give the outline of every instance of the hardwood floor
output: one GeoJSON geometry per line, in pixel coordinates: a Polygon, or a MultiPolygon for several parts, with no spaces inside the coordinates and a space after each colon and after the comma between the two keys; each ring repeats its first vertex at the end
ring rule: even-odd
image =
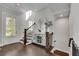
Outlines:
{"type": "Polygon", "coordinates": [[[16,43],[8,45],[2,47],[2,49],[0,51],[0,56],[51,56],[51,54],[46,52],[45,49],[35,45],[31,44],[25,47],[24,48],[23,44],[19,43],[16,43]]]}

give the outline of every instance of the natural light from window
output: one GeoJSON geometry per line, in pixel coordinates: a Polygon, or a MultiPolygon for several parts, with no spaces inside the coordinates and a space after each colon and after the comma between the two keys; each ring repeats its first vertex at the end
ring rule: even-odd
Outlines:
{"type": "MultiPolygon", "coordinates": [[[[29,28],[32,24],[33,26],[33,21],[29,21],[29,28]]],[[[32,27],[28,30],[32,31],[33,29],[33,27],[32,27]]]]}
{"type": "Polygon", "coordinates": [[[30,10],[26,12],[26,22],[28,19],[32,14],[32,11],[30,10]]]}
{"type": "Polygon", "coordinates": [[[14,36],[15,34],[15,18],[13,17],[7,17],[6,20],[6,36],[14,36]]]}

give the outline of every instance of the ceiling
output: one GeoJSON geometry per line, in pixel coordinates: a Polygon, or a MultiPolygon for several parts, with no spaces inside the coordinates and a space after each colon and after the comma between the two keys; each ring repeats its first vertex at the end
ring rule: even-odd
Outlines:
{"type": "Polygon", "coordinates": [[[65,10],[70,8],[70,4],[68,3],[0,3],[0,6],[10,9],[17,12],[17,13],[21,13],[29,10],[38,11],[46,9],[44,8],[48,8],[54,13],[55,12],[59,12],[63,10],[65,10]]]}

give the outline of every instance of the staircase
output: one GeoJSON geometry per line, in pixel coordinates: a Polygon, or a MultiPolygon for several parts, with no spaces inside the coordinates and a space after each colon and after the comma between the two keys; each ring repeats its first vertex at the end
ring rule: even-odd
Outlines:
{"type": "MultiPolygon", "coordinates": [[[[33,40],[32,35],[33,37],[32,33],[27,33],[27,41],[26,45],[28,45],[32,43],[32,38],[33,40]]],[[[23,45],[24,43],[24,36],[20,41],[23,45]]]]}
{"type": "Polygon", "coordinates": [[[32,43],[32,33],[28,33],[28,31],[31,27],[35,25],[37,23],[33,23],[31,26],[26,29],[24,29],[24,37],[19,41],[22,41],[24,45],[25,46],[31,43],[32,43]]]}

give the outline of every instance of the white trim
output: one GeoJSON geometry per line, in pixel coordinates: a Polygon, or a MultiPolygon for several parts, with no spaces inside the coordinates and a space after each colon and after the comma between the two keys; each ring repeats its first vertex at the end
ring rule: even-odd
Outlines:
{"type": "Polygon", "coordinates": [[[1,44],[0,43],[0,47],[10,44],[16,43],[21,41],[15,41],[17,42],[12,42],[1,44]]]}
{"type": "Polygon", "coordinates": [[[68,51],[67,51],[57,48],[54,49],[57,50],[62,51],[68,53],[70,52],[68,51]]]}
{"type": "Polygon", "coordinates": [[[70,45],[71,47],[69,49],[69,56],[72,56],[72,40],[70,45]]]}
{"type": "Polygon", "coordinates": [[[57,48],[53,48],[52,52],[53,51],[57,50],[62,51],[68,53],[70,52],[68,51],[67,51],[57,48]]]}

